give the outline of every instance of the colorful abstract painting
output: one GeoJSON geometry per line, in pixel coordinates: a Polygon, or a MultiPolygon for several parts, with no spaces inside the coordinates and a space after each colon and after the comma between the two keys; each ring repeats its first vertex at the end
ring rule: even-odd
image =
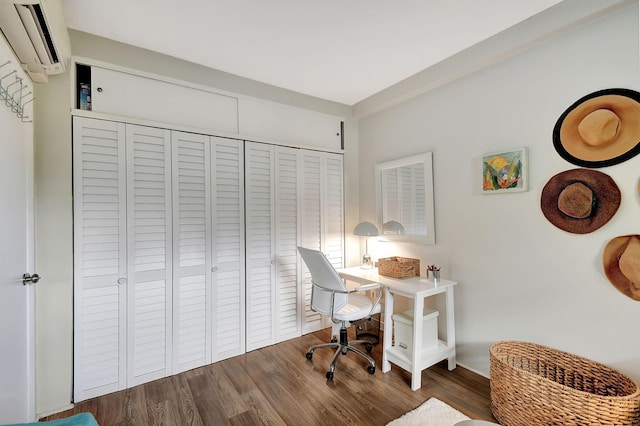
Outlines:
{"type": "Polygon", "coordinates": [[[521,192],[527,190],[527,152],[526,148],[517,148],[519,149],[508,150],[486,154],[482,156],[482,194],[488,194],[510,192],[521,192]]]}

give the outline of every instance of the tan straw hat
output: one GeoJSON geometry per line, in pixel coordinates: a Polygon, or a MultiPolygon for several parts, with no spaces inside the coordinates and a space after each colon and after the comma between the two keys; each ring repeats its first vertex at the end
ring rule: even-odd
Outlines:
{"type": "Polygon", "coordinates": [[[581,168],[562,172],[552,177],[543,188],[541,196],[541,208],[544,215],[549,221],[557,227],[568,232],[579,234],[584,234],[592,232],[606,224],[614,215],[620,206],[621,194],[619,188],[610,176],[596,170],[581,168]]]}
{"type": "Polygon", "coordinates": [[[609,241],[604,250],[603,255],[603,266],[605,274],[612,284],[621,292],[625,295],[635,300],[640,301],[640,235],[627,235],[613,238],[609,241]]]}
{"type": "Polygon", "coordinates": [[[582,98],[569,107],[559,118],[554,128],[553,135],[554,147],[561,157],[573,164],[584,167],[596,168],[614,165],[625,161],[640,153],[640,93],[627,89],[607,89],[592,93],[582,98]]]}

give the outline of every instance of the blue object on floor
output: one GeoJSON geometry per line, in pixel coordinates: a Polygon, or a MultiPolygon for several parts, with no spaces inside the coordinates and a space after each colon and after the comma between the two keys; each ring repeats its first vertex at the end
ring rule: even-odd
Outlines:
{"type": "Polygon", "coordinates": [[[13,424],[3,426],[41,426],[39,425],[48,426],[99,426],[99,425],[91,413],[82,413],[66,418],[44,422],[27,423],[13,424]]]}

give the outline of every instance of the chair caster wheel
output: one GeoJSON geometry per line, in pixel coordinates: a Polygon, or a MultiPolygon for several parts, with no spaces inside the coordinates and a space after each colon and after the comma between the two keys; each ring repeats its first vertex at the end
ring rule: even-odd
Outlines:
{"type": "Polygon", "coordinates": [[[366,347],[366,352],[370,354],[372,352],[373,346],[372,344],[367,344],[366,347]]]}
{"type": "Polygon", "coordinates": [[[376,369],[375,366],[369,366],[368,369],[368,373],[372,375],[374,374],[376,369]]]}
{"type": "Polygon", "coordinates": [[[309,360],[311,360],[313,356],[313,353],[311,352],[307,352],[306,354],[306,358],[309,360]]]}
{"type": "Polygon", "coordinates": [[[330,371],[327,371],[326,375],[326,379],[332,381],[334,377],[334,373],[330,371]]]}

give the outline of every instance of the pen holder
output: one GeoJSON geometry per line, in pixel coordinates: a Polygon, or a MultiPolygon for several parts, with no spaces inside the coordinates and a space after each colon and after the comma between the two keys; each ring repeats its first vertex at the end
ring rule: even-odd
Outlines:
{"type": "Polygon", "coordinates": [[[427,274],[428,280],[435,282],[441,281],[440,280],[440,270],[427,270],[427,274]]]}

